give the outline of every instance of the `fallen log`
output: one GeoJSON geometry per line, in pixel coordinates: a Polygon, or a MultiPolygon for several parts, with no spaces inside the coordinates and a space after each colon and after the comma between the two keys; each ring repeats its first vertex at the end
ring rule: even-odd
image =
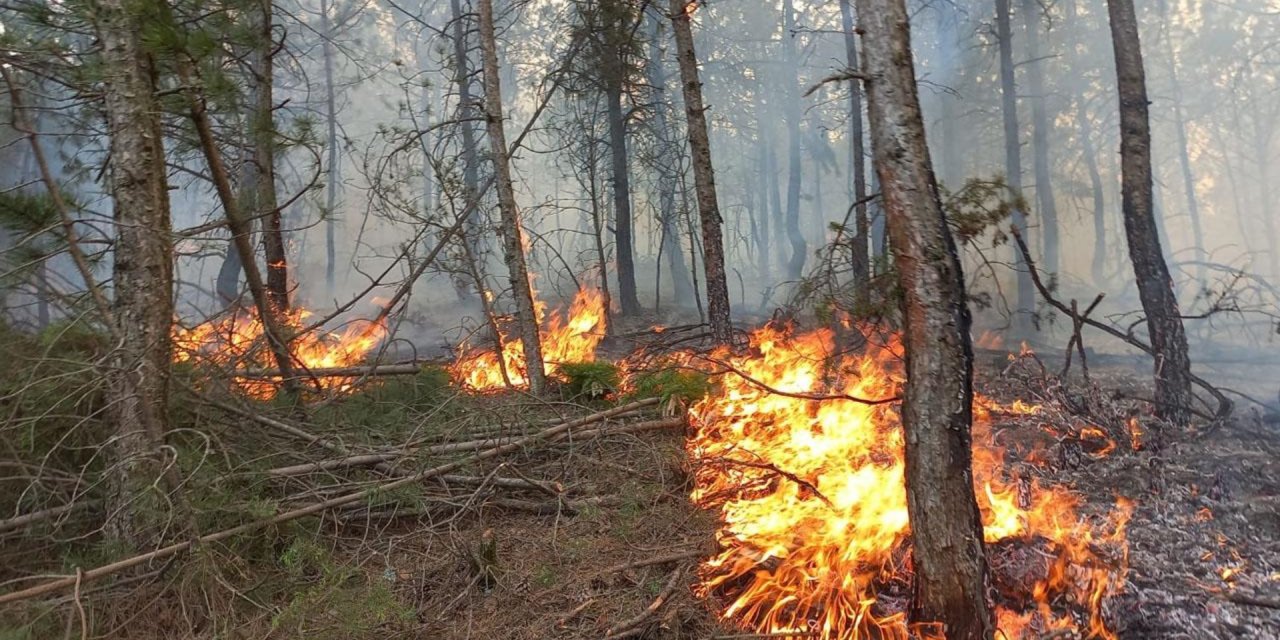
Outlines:
{"type": "MultiPolygon", "coordinates": [[[[511,453],[538,442],[558,440],[576,428],[599,420],[598,414],[552,427],[509,443],[484,450],[469,456],[384,483],[307,506],[279,513],[273,516],[173,544],[85,571],[77,570],[77,574],[53,579],[27,588],[0,594],[0,605],[26,600],[86,583],[156,560],[168,558],[191,549],[195,544],[209,544],[353,503],[366,500],[375,495],[418,483],[424,480],[453,472],[472,464],[511,453]]],[[[658,398],[640,401],[645,406],[656,403],[658,398]]],[[[637,403],[623,406],[628,410],[634,409],[637,403]]]]}
{"type": "Polygon", "coordinates": [[[68,504],[20,515],[4,520],[0,520],[0,533],[5,532],[48,520],[94,506],[97,502],[89,500],[80,500],[68,504]]]}
{"type": "MultiPolygon", "coordinates": [[[[304,378],[350,378],[374,376],[416,375],[422,371],[423,363],[401,363],[399,364],[377,364],[373,365],[310,369],[299,372],[304,378]]],[[[249,379],[273,379],[281,377],[281,373],[274,369],[247,369],[234,371],[233,375],[238,378],[249,379]]]]}

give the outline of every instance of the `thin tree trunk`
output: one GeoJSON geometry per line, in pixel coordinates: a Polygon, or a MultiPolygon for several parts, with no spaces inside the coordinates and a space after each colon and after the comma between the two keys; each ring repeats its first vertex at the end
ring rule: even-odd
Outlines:
{"type": "Polygon", "coordinates": [[[526,363],[526,375],[531,393],[541,395],[546,387],[539,330],[527,265],[525,261],[523,233],[512,180],[503,120],[503,110],[492,4],[492,0],[479,0],[479,32],[482,51],[486,120],[502,222],[501,229],[503,237],[505,259],[509,270],[511,286],[516,305],[516,318],[522,340],[526,363]]]}
{"type": "MultiPolygon", "coordinates": [[[[861,82],[853,79],[850,83],[849,129],[851,168],[855,209],[855,235],[852,253],[853,269],[853,281],[858,301],[867,300],[870,272],[869,243],[870,226],[866,203],[867,189],[866,180],[862,94],[861,82]]],[[[854,19],[850,0],[840,0],[847,66],[852,70],[859,69],[854,19]]]]}
{"type": "MultiPolygon", "coordinates": [[[[597,170],[598,166],[597,146],[598,142],[594,135],[594,126],[591,131],[584,132],[588,137],[587,162],[586,166],[588,182],[588,195],[590,199],[590,210],[593,227],[593,236],[597,258],[603,306],[606,316],[612,314],[612,295],[609,284],[608,254],[604,237],[606,226],[599,195],[597,170]]],[[[612,326],[610,321],[606,326],[612,326]]]]}
{"type": "Polygon", "coordinates": [[[1182,88],[1178,74],[1178,65],[1172,41],[1172,32],[1168,15],[1168,3],[1162,0],[1160,5],[1165,31],[1164,41],[1173,94],[1172,101],[1181,172],[1191,225],[1195,252],[1197,280],[1203,284],[1206,278],[1204,262],[1208,257],[1205,248],[1204,234],[1196,191],[1194,174],[1189,155],[1186,123],[1182,103],[1183,97],[1182,88]]]}
{"type": "Polygon", "coordinates": [[[787,277],[791,280],[798,280],[802,275],[808,255],[807,243],[800,229],[800,200],[803,176],[801,167],[802,157],[801,121],[802,113],[798,83],[799,63],[795,45],[795,21],[793,0],[783,0],[783,29],[782,38],[785,63],[791,75],[786,78],[785,117],[788,134],[788,180],[786,210],[786,229],[791,248],[791,252],[787,265],[787,277]]]}
{"type": "Polygon", "coordinates": [[[1151,144],[1147,94],[1137,21],[1132,0],[1107,0],[1117,74],[1120,114],[1123,211],[1128,244],[1155,358],[1156,409],[1159,416],[1176,424],[1185,424],[1189,419],[1192,400],[1188,346],[1178,306],[1160,244],[1153,210],[1151,144]]]}
{"type": "Polygon", "coordinates": [[[675,138],[668,119],[668,100],[666,92],[666,77],[663,52],[658,42],[661,37],[660,21],[655,12],[650,12],[648,17],[651,27],[649,50],[648,72],[649,82],[654,94],[654,122],[659,148],[657,167],[658,171],[660,219],[662,238],[659,250],[665,257],[673,287],[674,301],[677,306],[686,306],[692,302],[694,294],[688,267],[685,263],[679,240],[679,231],[675,203],[676,180],[675,171],[680,164],[680,153],[674,142],[675,138]]]}
{"type": "Polygon", "coordinates": [[[758,181],[757,187],[760,212],[759,219],[760,241],[758,245],[758,261],[759,275],[761,282],[767,286],[771,282],[772,274],[771,251],[772,253],[771,220],[774,216],[770,204],[770,166],[768,156],[772,152],[765,140],[764,131],[767,124],[763,115],[763,106],[757,109],[761,115],[758,119],[759,128],[757,145],[758,149],[758,181]]]}
{"type": "MultiPolygon", "coordinates": [[[[606,67],[613,67],[605,72],[607,87],[606,92],[607,112],[610,141],[610,152],[613,189],[615,257],[617,264],[618,294],[622,316],[633,316],[641,312],[636,289],[632,233],[632,218],[626,137],[626,125],[622,107],[622,77],[621,60],[615,63],[607,63],[606,67]]],[[[610,60],[617,57],[609,55],[610,60]]]]}
{"type": "Polygon", "coordinates": [[[732,331],[721,225],[722,221],[718,204],[708,131],[691,25],[692,13],[698,6],[695,0],[670,0],[671,16],[676,43],[688,126],[688,134],[702,231],[703,259],[706,282],[709,321],[715,342],[726,344],[732,340],[732,331]]]}
{"type": "Polygon", "coordinates": [[[288,264],[282,226],[282,215],[279,208],[275,188],[275,140],[273,84],[273,60],[275,44],[273,33],[273,0],[259,0],[260,10],[257,50],[255,54],[256,64],[253,70],[255,86],[255,111],[252,124],[254,160],[258,172],[256,193],[254,199],[257,208],[255,212],[263,221],[262,239],[266,266],[266,289],[269,300],[275,310],[283,313],[289,310],[288,264]]]}
{"type": "Polygon", "coordinates": [[[140,42],[145,16],[157,10],[155,1],[100,0],[96,7],[96,33],[102,49],[105,106],[110,144],[110,172],[116,229],[113,268],[113,319],[118,342],[117,358],[107,376],[116,431],[114,442],[116,459],[111,480],[107,532],[136,548],[151,543],[167,518],[163,512],[168,498],[155,494],[164,467],[162,448],[168,429],[167,405],[171,362],[171,326],[173,315],[173,257],[170,213],[164,149],[153,61],[140,42]]]}
{"type": "Polygon", "coordinates": [[[1053,192],[1050,165],[1050,124],[1047,112],[1039,39],[1040,23],[1040,6],[1037,0],[1022,0],[1023,21],[1027,38],[1028,65],[1027,78],[1032,110],[1033,134],[1033,159],[1035,179],[1035,189],[1042,232],[1043,248],[1042,267],[1050,273],[1058,273],[1060,265],[1059,221],[1053,192]]]}
{"type": "MultiPolygon", "coordinates": [[[[460,0],[450,0],[453,38],[455,82],[457,86],[463,162],[463,190],[464,202],[468,205],[480,197],[478,189],[479,156],[475,130],[476,100],[472,93],[472,73],[469,56],[468,24],[460,0]]],[[[462,241],[471,245],[470,253],[480,262],[476,267],[483,273],[484,265],[483,253],[480,249],[480,227],[477,207],[472,207],[465,224],[462,241]]],[[[464,288],[458,287],[455,292],[460,300],[466,300],[470,295],[464,288]]]]}
{"type": "Polygon", "coordinates": [[[337,197],[340,169],[338,148],[334,48],[332,41],[334,36],[330,16],[331,4],[329,0],[320,0],[320,34],[322,41],[322,52],[325,81],[325,115],[327,126],[327,159],[325,221],[326,243],[326,290],[330,296],[335,293],[336,281],[336,253],[337,197]]]}
{"type": "Polygon", "coordinates": [[[975,499],[971,466],[972,372],[971,324],[960,261],[942,211],[925,136],[911,54],[908,17],[902,0],[857,0],[862,29],[863,57],[868,77],[869,110],[875,160],[904,301],[907,383],[903,405],[907,498],[912,531],[915,592],[911,611],[913,623],[942,623],[948,640],[989,640],[995,627],[987,600],[988,578],[979,508],[975,499]]]}
{"type": "Polygon", "coordinates": [[[1079,94],[1076,99],[1077,109],[1077,121],[1079,122],[1082,153],[1090,181],[1093,207],[1094,243],[1092,266],[1092,277],[1096,286],[1105,288],[1106,277],[1107,241],[1105,192],[1097,159],[1097,152],[1093,143],[1093,128],[1091,118],[1087,112],[1083,94],[1079,94]]]}
{"type": "MultiPolygon", "coordinates": [[[[1021,154],[1014,65],[1012,55],[1012,39],[1010,9],[1010,0],[996,0],[997,24],[997,36],[999,44],[1000,72],[1003,126],[1005,141],[1005,177],[1008,188],[1013,196],[1020,199],[1022,195],[1021,154]]],[[[1018,333],[1026,333],[1030,326],[1034,308],[1034,291],[1028,268],[1023,257],[1015,248],[1016,292],[1014,328],[1018,333]]],[[[1025,211],[1020,206],[1013,209],[1012,216],[1013,224],[1016,231],[1026,237],[1027,223],[1025,211]]]]}

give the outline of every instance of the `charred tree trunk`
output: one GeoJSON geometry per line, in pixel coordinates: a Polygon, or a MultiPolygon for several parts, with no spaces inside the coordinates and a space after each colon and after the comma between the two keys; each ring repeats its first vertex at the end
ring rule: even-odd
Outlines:
{"type": "Polygon", "coordinates": [[[857,0],[860,19],[875,162],[903,294],[907,379],[903,408],[907,494],[912,533],[915,591],[912,613],[913,623],[942,623],[948,640],[987,640],[993,636],[994,622],[987,600],[988,579],[979,509],[974,495],[971,462],[972,374],[971,322],[958,255],[943,214],[927,147],[911,53],[908,18],[903,0],[857,0]]]}
{"type": "Polygon", "coordinates": [[[678,306],[687,306],[692,302],[694,294],[688,267],[685,263],[679,240],[680,235],[675,200],[677,184],[675,169],[680,166],[680,153],[674,142],[675,138],[669,122],[666,77],[663,52],[659,44],[661,36],[660,22],[654,11],[649,16],[651,31],[649,47],[648,78],[654,94],[654,122],[659,150],[657,162],[660,218],[662,238],[659,250],[665,257],[673,286],[674,300],[678,306]]]}
{"type": "Polygon", "coordinates": [[[96,7],[96,32],[102,48],[105,105],[110,143],[110,182],[116,226],[113,268],[114,287],[113,318],[119,343],[117,357],[107,376],[116,431],[114,443],[117,462],[113,468],[107,531],[127,544],[140,547],[151,542],[165,519],[162,509],[167,498],[153,494],[164,465],[161,450],[168,429],[167,404],[172,350],[170,332],[173,315],[173,256],[168,189],[159,105],[155,98],[155,64],[140,42],[145,14],[155,11],[158,1],[99,0],[96,7]]]}
{"type": "Polygon", "coordinates": [[[721,225],[722,221],[718,205],[708,130],[691,25],[692,13],[698,6],[694,0],[670,0],[670,11],[676,43],[688,128],[688,133],[702,232],[703,258],[706,281],[709,320],[714,340],[720,343],[728,343],[733,339],[721,225]]]}
{"type": "Polygon", "coordinates": [[[606,91],[606,105],[609,129],[614,213],[614,234],[619,300],[622,316],[633,316],[641,312],[637,294],[633,254],[632,219],[626,138],[626,124],[622,106],[622,61],[606,52],[606,91]]]}
{"type": "Polygon", "coordinates": [[[336,257],[337,193],[340,171],[338,147],[334,49],[332,40],[334,36],[330,16],[331,4],[330,0],[320,0],[320,34],[322,41],[322,53],[325,81],[325,115],[327,127],[326,146],[327,156],[325,220],[326,248],[326,290],[330,295],[334,295],[336,284],[336,257]]]}
{"type": "Polygon", "coordinates": [[[794,0],[783,0],[783,29],[782,38],[785,62],[791,75],[784,80],[787,84],[784,113],[788,134],[788,180],[786,204],[786,230],[791,249],[787,267],[787,278],[796,281],[802,276],[808,253],[807,243],[800,229],[800,204],[802,185],[802,136],[801,127],[802,109],[799,92],[798,77],[800,67],[795,45],[794,0]]]}
{"type": "Polygon", "coordinates": [[[277,312],[288,312],[290,305],[289,298],[288,265],[283,232],[282,217],[275,190],[275,140],[273,84],[274,74],[273,70],[275,43],[273,35],[273,0],[259,0],[260,9],[258,41],[254,67],[255,97],[254,114],[252,127],[254,159],[258,174],[254,201],[256,205],[255,215],[262,220],[262,238],[266,268],[266,288],[268,299],[277,312]]]}
{"type": "Polygon", "coordinates": [[[1059,225],[1050,169],[1050,123],[1047,111],[1039,40],[1040,20],[1040,6],[1037,0],[1022,0],[1023,19],[1027,40],[1028,63],[1027,76],[1030,103],[1032,108],[1033,138],[1033,157],[1036,195],[1043,245],[1042,266],[1050,273],[1057,273],[1060,268],[1060,257],[1059,225]]]}
{"type": "Polygon", "coordinates": [[[1117,74],[1120,113],[1123,213],[1129,250],[1155,356],[1156,409],[1159,416],[1176,424],[1185,424],[1189,419],[1192,400],[1188,346],[1178,306],[1160,244],[1153,209],[1151,143],[1147,94],[1137,21],[1132,0],[1107,0],[1117,74]]]}
{"type": "MultiPolygon", "coordinates": [[[[862,95],[862,88],[859,80],[851,80],[850,87],[849,129],[851,168],[855,209],[855,236],[852,253],[853,269],[853,282],[858,300],[865,300],[868,292],[870,272],[869,242],[870,226],[866,204],[867,188],[866,181],[862,95]]],[[[854,18],[849,0],[840,0],[847,66],[852,70],[859,70],[854,18]]]]}
{"type": "Polygon", "coordinates": [[[511,175],[503,118],[499,65],[496,44],[492,0],[479,0],[479,32],[482,52],[485,104],[484,108],[502,223],[501,227],[506,261],[509,270],[511,287],[515,299],[517,323],[522,340],[530,392],[536,395],[542,394],[545,387],[545,379],[538,322],[524,251],[523,233],[511,175]]]}
{"type": "MultiPolygon", "coordinates": [[[[1000,72],[1003,126],[1005,141],[1005,178],[1011,194],[1020,200],[1022,196],[1021,154],[1014,64],[1012,54],[1012,37],[1010,11],[1010,0],[996,0],[997,26],[997,37],[999,44],[1000,72]]],[[[1014,324],[1015,330],[1024,334],[1031,326],[1034,309],[1034,291],[1028,267],[1022,255],[1014,249],[1014,261],[1017,279],[1014,324]]],[[[1012,212],[1013,225],[1016,231],[1025,237],[1027,228],[1026,214],[1019,205],[1012,212]]]]}

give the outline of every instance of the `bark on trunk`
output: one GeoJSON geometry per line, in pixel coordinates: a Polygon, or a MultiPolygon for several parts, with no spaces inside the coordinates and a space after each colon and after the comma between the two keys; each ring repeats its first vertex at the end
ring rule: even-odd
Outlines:
{"type": "Polygon", "coordinates": [[[485,100],[485,116],[501,215],[505,260],[509,269],[511,286],[516,305],[517,322],[522,340],[530,392],[538,396],[546,388],[538,323],[524,252],[523,234],[510,169],[503,119],[500,78],[496,45],[492,0],[479,0],[479,30],[482,53],[485,100]]]}
{"type": "MultiPolygon", "coordinates": [[[[1005,179],[1013,196],[1022,198],[1021,156],[1014,64],[1012,54],[1012,39],[1010,9],[1010,0],[996,0],[997,32],[999,48],[1003,127],[1005,140],[1005,179]]],[[[1032,325],[1031,319],[1034,312],[1034,290],[1029,271],[1022,255],[1014,248],[1014,261],[1016,273],[1016,290],[1014,330],[1025,334],[1032,325]]],[[[1025,212],[1019,206],[1012,211],[1012,221],[1016,231],[1026,237],[1027,223],[1025,212]]]]}
{"type": "MultiPolygon", "coordinates": [[[[866,203],[867,187],[866,182],[862,96],[861,82],[853,79],[850,83],[850,106],[849,110],[850,126],[850,153],[855,211],[854,216],[856,236],[853,241],[852,257],[853,265],[853,282],[859,302],[867,299],[870,273],[869,240],[870,226],[866,203]]],[[[852,70],[859,69],[854,19],[850,0],[840,0],[847,66],[852,70]]]]}
{"type": "Polygon", "coordinates": [[[786,229],[791,251],[787,266],[787,278],[796,281],[802,276],[808,253],[807,243],[800,229],[800,201],[802,186],[802,138],[801,126],[802,110],[798,77],[800,68],[795,45],[794,5],[792,0],[783,0],[783,27],[782,38],[785,61],[790,74],[785,80],[787,84],[784,113],[788,134],[788,180],[786,204],[786,229]]]}
{"type": "Polygon", "coordinates": [[[113,420],[116,426],[115,454],[107,531],[127,544],[140,546],[150,543],[164,521],[165,498],[155,494],[163,464],[161,449],[168,427],[166,406],[170,374],[173,270],[169,200],[159,103],[155,100],[154,63],[139,41],[144,29],[142,15],[155,11],[158,1],[100,0],[96,8],[96,32],[102,47],[104,96],[110,145],[110,171],[116,230],[113,266],[114,290],[113,315],[119,342],[118,356],[108,376],[113,420]]]}
{"type": "Polygon", "coordinates": [[[275,42],[273,36],[273,0],[259,0],[260,8],[259,28],[255,67],[253,71],[255,78],[255,100],[252,130],[253,136],[254,160],[258,173],[255,196],[255,217],[260,217],[263,225],[262,239],[266,264],[266,290],[269,302],[276,311],[284,313],[290,308],[287,258],[283,233],[282,217],[275,190],[274,154],[275,140],[273,82],[273,61],[275,42]]]}
{"type": "Polygon", "coordinates": [[[340,170],[338,148],[334,51],[332,42],[333,32],[330,15],[331,3],[327,0],[320,0],[320,27],[322,42],[322,52],[325,80],[325,114],[327,126],[327,156],[325,222],[326,246],[326,290],[331,296],[335,293],[336,281],[336,259],[337,193],[340,170]]]}
{"type": "Polygon", "coordinates": [[[903,0],[858,0],[865,69],[869,76],[868,97],[874,155],[904,302],[905,340],[908,379],[903,406],[907,495],[914,549],[915,595],[911,612],[914,623],[942,623],[948,640],[985,640],[992,637],[994,625],[987,599],[988,580],[979,510],[974,496],[971,466],[972,358],[970,323],[960,262],[943,214],[926,142],[911,54],[908,18],[903,0]]]}
{"type": "Polygon", "coordinates": [[[633,316],[641,312],[636,289],[633,253],[632,226],[625,119],[622,106],[622,72],[621,61],[608,54],[605,73],[607,112],[609,129],[614,213],[614,234],[619,300],[622,316],[633,316]]]}
{"type": "Polygon", "coordinates": [[[702,233],[703,257],[708,305],[708,313],[713,339],[721,344],[732,340],[732,330],[722,234],[722,221],[718,204],[708,131],[691,25],[692,14],[698,6],[694,0],[670,0],[670,11],[676,43],[688,128],[688,133],[702,233]]]}
{"type": "Polygon", "coordinates": [[[661,36],[660,22],[655,12],[649,12],[649,18],[651,31],[649,47],[648,78],[654,94],[654,123],[659,149],[657,165],[661,232],[662,236],[660,251],[665,258],[673,287],[674,301],[678,306],[688,306],[693,300],[694,293],[690,279],[689,268],[685,263],[679,241],[680,233],[676,212],[675,199],[677,183],[674,169],[680,165],[680,153],[674,142],[676,137],[671,129],[668,113],[669,106],[666,90],[666,75],[663,52],[659,44],[661,36]]]}
{"type": "MultiPolygon", "coordinates": [[[[470,209],[466,219],[462,241],[470,246],[469,252],[478,262],[470,268],[484,274],[484,253],[481,249],[478,207],[475,202],[480,196],[478,187],[479,157],[474,121],[477,115],[475,98],[472,93],[472,72],[469,56],[468,22],[460,0],[450,0],[451,10],[455,81],[457,86],[463,163],[463,189],[464,205],[470,209]]],[[[466,300],[473,294],[461,286],[455,286],[455,292],[460,300],[466,300]]]]}
{"type": "Polygon", "coordinates": [[[1039,40],[1040,22],[1040,6],[1037,0],[1022,0],[1023,19],[1027,40],[1028,65],[1027,74],[1029,97],[1032,109],[1033,133],[1033,159],[1035,179],[1035,188],[1043,245],[1042,267],[1052,275],[1060,270],[1059,224],[1052,184],[1050,165],[1050,124],[1047,110],[1039,40]]]}
{"type": "Polygon", "coordinates": [[[1146,84],[1137,23],[1132,0],[1107,0],[1117,75],[1120,115],[1123,212],[1129,250],[1155,356],[1156,409],[1159,416],[1176,424],[1187,424],[1192,400],[1188,347],[1176,299],[1161,248],[1153,210],[1151,142],[1146,84]]]}

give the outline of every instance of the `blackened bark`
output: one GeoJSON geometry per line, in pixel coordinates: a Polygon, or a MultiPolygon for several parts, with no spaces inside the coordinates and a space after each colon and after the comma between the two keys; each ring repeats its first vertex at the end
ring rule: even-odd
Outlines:
{"type": "Polygon", "coordinates": [[[479,30],[482,54],[485,103],[484,108],[502,223],[501,227],[505,258],[509,270],[511,287],[516,304],[516,315],[523,346],[530,393],[541,395],[546,387],[538,322],[524,251],[523,233],[512,180],[504,128],[499,66],[496,47],[492,0],[479,0],[479,30]]]}
{"type": "MultiPolygon", "coordinates": [[[[870,272],[869,241],[870,228],[866,200],[867,192],[865,162],[862,87],[858,80],[851,80],[850,85],[849,126],[851,170],[853,180],[855,209],[854,216],[855,235],[852,253],[853,269],[853,282],[858,299],[865,301],[868,291],[870,272]]],[[[859,69],[854,19],[850,0],[840,0],[847,64],[849,69],[855,70],[859,69]]]]}
{"type": "Polygon", "coordinates": [[[1189,419],[1192,400],[1188,346],[1171,280],[1161,249],[1153,208],[1153,190],[1151,156],[1151,141],[1146,84],[1137,23],[1132,0],[1107,0],[1117,75],[1120,115],[1123,212],[1129,250],[1155,356],[1156,409],[1159,416],[1176,424],[1186,424],[1189,419]]]}
{"type": "Polygon", "coordinates": [[[1050,125],[1047,109],[1039,41],[1040,21],[1040,6],[1037,0],[1022,0],[1023,19],[1027,40],[1028,67],[1027,72],[1029,99],[1032,109],[1033,134],[1032,138],[1035,187],[1043,246],[1042,267],[1050,273],[1057,273],[1060,268],[1059,224],[1052,184],[1050,165],[1050,125]]]}
{"type": "Polygon", "coordinates": [[[164,499],[151,494],[162,471],[161,448],[168,429],[167,400],[171,361],[171,326],[173,315],[173,259],[168,191],[159,105],[155,98],[155,64],[140,42],[144,13],[156,12],[160,0],[100,0],[96,7],[96,33],[101,44],[104,93],[110,149],[110,181],[116,227],[113,267],[114,292],[113,315],[119,342],[118,357],[108,375],[117,458],[111,482],[108,531],[127,544],[141,546],[157,533],[164,514],[152,511],[164,505],[164,499]]]}
{"type": "Polygon", "coordinates": [[[988,581],[980,513],[975,499],[971,466],[972,360],[969,311],[966,305],[963,276],[957,252],[942,211],[926,142],[910,46],[909,23],[903,0],[857,0],[868,86],[869,113],[875,161],[903,296],[907,377],[903,409],[907,495],[912,529],[915,595],[911,612],[913,623],[943,623],[948,640],[988,640],[995,626],[986,597],[988,581]]]}
{"type": "MultiPolygon", "coordinates": [[[[1008,187],[1013,196],[1020,199],[1022,195],[1021,154],[1014,65],[1012,54],[1012,37],[1010,11],[1010,0],[996,0],[997,26],[997,36],[999,48],[1003,127],[1005,140],[1005,178],[1008,187]]],[[[1034,312],[1034,290],[1029,270],[1022,255],[1014,249],[1014,261],[1017,279],[1014,324],[1016,331],[1025,332],[1031,325],[1031,319],[1034,312]]],[[[1026,215],[1021,206],[1014,208],[1012,215],[1013,227],[1026,238],[1027,224],[1026,215]]]]}
{"type": "Polygon", "coordinates": [[[654,124],[658,147],[658,159],[657,163],[661,237],[660,251],[667,262],[667,268],[673,285],[674,301],[679,306],[687,306],[693,301],[694,293],[690,278],[689,268],[685,263],[679,240],[680,234],[675,205],[675,194],[677,186],[675,168],[680,166],[680,153],[674,141],[676,136],[672,132],[668,114],[669,106],[666,90],[666,75],[663,51],[659,44],[662,35],[657,11],[649,13],[650,28],[649,57],[647,68],[649,82],[653,91],[654,124]]]}
{"type": "Polygon", "coordinates": [[[793,0],[783,0],[783,31],[781,35],[785,61],[790,75],[784,80],[787,84],[784,111],[788,135],[788,177],[786,207],[786,230],[791,250],[787,265],[787,277],[791,280],[798,280],[802,275],[808,255],[807,243],[800,229],[800,204],[803,176],[801,163],[802,159],[802,139],[801,125],[802,111],[799,82],[800,65],[795,44],[795,21],[793,0]]]}
{"type": "Polygon", "coordinates": [[[677,48],[677,56],[681,75],[693,169],[702,231],[703,256],[708,304],[708,312],[713,338],[717,343],[729,343],[732,338],[732,330],[722,234],[722,221],[718,205],[708,130],[690,20],[698,5],[692,0],[670,0],[670,11],[677,48]]]}

